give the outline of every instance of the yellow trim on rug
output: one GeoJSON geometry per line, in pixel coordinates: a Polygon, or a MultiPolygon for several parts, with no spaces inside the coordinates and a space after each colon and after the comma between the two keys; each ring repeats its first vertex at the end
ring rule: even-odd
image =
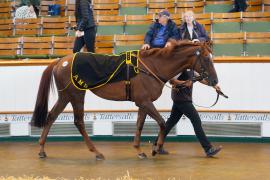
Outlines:
{"type": "MultiPolygon", "coordinates": [[[[120,53],[120,55],[112,54],[100,54],[98,55],[115,56],[119,56],[125,53],[126,55],[126,59],[123,61],[121,63],[116,69],[110,76],[107,80],[107,81],[99,85],[92,88],[87,88],[83,89],[77,86],[74,81],[73,78],[72,73],[73,63],[76,56],[78,52],[74,54],[71,64],[71,81],[75,88],[77,88],[79,90],[92,90],[101,87],[105,85],[113,78],[115,74],[118,70],[123,64],[125,62],[127,64],[132,64],[134,67],[134,72],[138,74],[139,72],[138,68],[138,64],[139,52],[141,50],[130,50],[132,51],[128,51],[120,53]],[[131,58],[132,56],[137,58],[137,64],[135,67],[132,63],[131,60],[131,58]],[[133,54],[131,53],[135,51],[137,52],[136,56],[133,54]],[[129,57],[128,55],[129,52],[129,57]]],[[[82,53],[96,54],[98,53],[86,52],[79,52],[82,53]]]]}

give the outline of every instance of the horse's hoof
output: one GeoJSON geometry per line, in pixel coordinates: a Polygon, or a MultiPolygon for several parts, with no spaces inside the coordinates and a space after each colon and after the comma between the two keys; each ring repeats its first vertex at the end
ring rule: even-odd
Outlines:
{"type": "Polygon", "coordinates": [[[157,146],[154,146],[153,144],[152,149],[152,156],[154,156],[158,153],[157,146]]]}
{"type": "Polygon", "coordinates": [[[148,156],[144,153],[140,153],[139,155],[138,153],[138,158],[141,159],[146,159],[147,157],[148,156]]]}
{"type": "Polygon", "coordinates": [[[101,161],[105,160],[105,158],[103,154],[98,154],[97,156],[96,154],[96,159],[97,161],[101,161]]]}
{"type": "Polygon", "coordinates": [[[156,150],[152,150],[152,156],[154,156],[158,153],[157,152],[156,150]]]}
{"type": "Polygon", "coordinates": [[[41,152],[37,155],[39,155],[39,158],[46,158],[47,156],[45,152],[41,152]]]}

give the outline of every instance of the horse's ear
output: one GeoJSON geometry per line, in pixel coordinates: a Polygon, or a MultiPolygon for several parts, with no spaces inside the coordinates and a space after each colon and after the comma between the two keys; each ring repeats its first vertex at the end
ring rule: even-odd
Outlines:
{"type": "Polygon", "coordinates": [[[213,43],[213,41],[211,40],[206,41],[205,43],[208,47],[212,47],[213,43]]]}

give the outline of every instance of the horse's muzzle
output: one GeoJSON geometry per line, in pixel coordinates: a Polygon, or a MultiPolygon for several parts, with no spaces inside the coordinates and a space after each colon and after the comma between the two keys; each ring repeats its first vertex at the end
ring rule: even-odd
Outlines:
{"type": "Polygon", "coordinates": [[[218,79],[209,79],[208,84],[210,86],[214,86],[218,84],[218,79]]]}

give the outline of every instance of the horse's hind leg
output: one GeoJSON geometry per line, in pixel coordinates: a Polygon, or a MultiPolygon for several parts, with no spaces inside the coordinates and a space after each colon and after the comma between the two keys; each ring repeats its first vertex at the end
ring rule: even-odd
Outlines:
{"type": "Polygon", "coordinates": [[[84,116],[84,94],[82,98],[82,96],[78,95],[71,103],[73,108],[74,114],[74,123],[83,137],[85,142],[87,146],[90,151],[95,153],[96,155],[96,160],[104,160],[105,158],[95,147],[93,143],[90,139],[90,138],[87,133],[85,129],[84,116]]]}
{"type": "Polygon", "coordinates": [[[141,159],[147,158],[146,154],[144,153],[143,152],[140,147],[140,140],[141,134],[144,124],[146,116],[147,115],[145,111],[142,110],[142,108],[139,108],[137,122],[137,128],[136,133],[134,139],[134,147],[137,151],[138,157],[141,159]]]}
{"type": "Polygon", "coordinates": [[[63,111],[66,106],[68,102],[68,101],[63,98],[61,98],[59,97],[56,103],[52,109],[48,114],[48,116],[46,122],[47,122],[43,129],[41,136],[39,140],[40,148],[39,156],[40,158],[44,158],[47,157],[47,156],[44,149],[47,136],[52,125],[55,121],[60,113],[63,111]]]}

